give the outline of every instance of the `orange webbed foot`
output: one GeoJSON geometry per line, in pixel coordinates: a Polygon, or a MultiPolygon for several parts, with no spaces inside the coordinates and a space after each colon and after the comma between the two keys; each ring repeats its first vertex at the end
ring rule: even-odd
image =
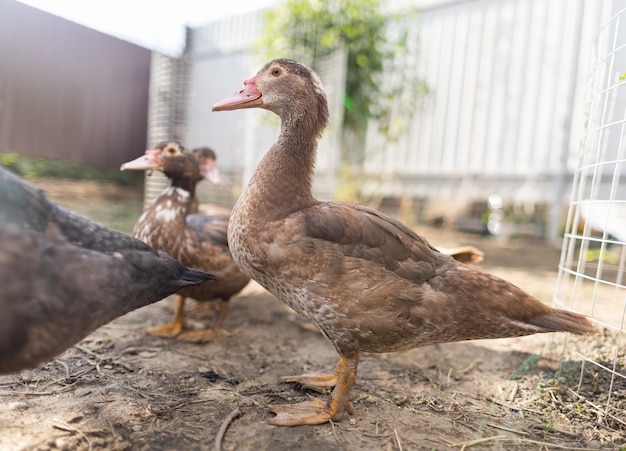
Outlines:
{"type": "Polygon", "coordinates": [[[175,316],[170,324],[141,329],[143,332],[151,335],[169,338],[175,338],[181,333],[184,326],[184,311],[185,297],[178,294],[176,295],[177,301],[177,306],[175,316]]]}
{"type": "Polygon", "coordinates": [[[338,379],[336,374],[319,374],[313,373],[311,374],[305,374],[289,376],[284,376],[280,378],[282,382],[296,383],[300,384],[303,389],[308,389],[313,390],[319,393],[327,393],[334,388],[338,379]]]}
{"type": "Polygon", "coordinates": [[[345,413],[352,415],[356,412],[348,397],[355,379],[359,357],[357,353],[346,356],[342,355],[333,374],[306,374],[295,376],[288,376],[281,378],[284,382],[298,382],[304,387],[319,391],[325,390],[334,387],[328,402],[324,403],[315,397],[310,396],[308,401],[292,405],[281,405],[269,407],[269,411],[277,415],[269,420],[270,424],[281,426],[312,425],[341,420],[345,413]]]}
{"type": "Polygon", "coordinates": [[[199,330],[186,332],[181,334],[177,336],[177,340],[186,342],[197,343],[204,343],[212,341],[220,337],[227,337],[234,336],[238,331],[232,332],[225,329],[207,329],[203,330],[199,330]]]}
{"type": "Polygon", "coordinates": [[[178,337],[182,330],[182,324],[178,323],[172,323],[167,325],[157,326],[142,329],[143,332],[150,335],[168,338],[173,338],[178,337]]]}
{"type": "MultiPolygon", "coordinates": [[[[272,406],[267,410],[277,415],[267,421],[270,425],[282,426],[315,425],[326,423],[330,421],[340,421],[344,413],[343,409],[338,408],[333,408],[328,404],[310,395],[309,400],[302,403],[272,406]]],[[[355,413],[354,407],[349,402],[346,407],[346,413],[351,415],[355,413]]]]}

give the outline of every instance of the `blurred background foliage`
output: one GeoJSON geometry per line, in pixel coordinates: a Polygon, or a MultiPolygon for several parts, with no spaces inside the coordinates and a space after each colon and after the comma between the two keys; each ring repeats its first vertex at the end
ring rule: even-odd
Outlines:
{"type": "MultiPolygon", "coordinates": [[[[258,53],[265,61],[281,56],[304,62],[319,72],[318,64],[334,52],[345,52],[346,61],[345,90],[341,123],[341,145],[340,168],[335,195],[336,199],[371,203],[369,199],[360,192],[364,182],[363,163],[367,157],[365,141],[368,127],[374,126],[385,138],[384,143],[391,143],[407,130],[407,122],[412,118],[421,99],[429,93],[428,86],[416,73],[405,70],[395,70],[395,64],[408,54],[416,55],[415,47],[407,52],[407,42],[415,43],[418,32],[416,26],[417,11],[415,7],[391,11],[384,0],[284,0],[267,12],[264,32],[257,44],[258,53]],[[410,33],[413,38],[407,40],[410,33]]],[[[385,152],[384,148],[375,151],[385,152]]]]}
{"type": "MultiPolygon", "coordinates": [[[[345,51],[347,58],[345,94],[343,100],[343,122],[344,138],[351,142],[362,139],[370,119],[378,120],[379,129],[393,139],[390,111],[397,97],[404,91],[424,94],[428,92],[426,85],[416,77],[411,80],[403,80],[399,83],[390,83],[389,72],[393,71],[393,59],[405,50],[407,33],[414,29],[418,9],[412,8],[398,12],[389,12],[386,2],[379,0],[286,0],[268,11],[265,32],[257,44],[265,60],[274,58],[279,55],[305,62],[315,69],[318,60],[336,51],[345,51]]],[[[349,153],[344,155],[348,161],[358,157],[349,153]]],[[[406,115],[410,116],[411,111],[405,111],[406,115]]]]}
{"type": "Polygon", "coordinates": [[[31,181],[43,178],[62,178],[76,180],[88,180],[112,183],[123,186],[133,186],[138,187],[143,185],[144,179],[143,174],[134,173],[131,171],[122,172],[117,169],[105,169],[82,165],[76,163],[56,159],[40,158],[31,157],[12,152],[0,153],[0,165],[20,176],[31,181]]]}

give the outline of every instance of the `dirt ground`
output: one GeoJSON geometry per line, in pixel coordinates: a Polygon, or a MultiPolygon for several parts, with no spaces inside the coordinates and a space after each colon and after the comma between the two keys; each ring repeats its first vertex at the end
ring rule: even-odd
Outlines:
{"type": "MultiPolygon", "coordinates": [[[[280,375],[333,370],[338,354],[323,337],[302,327],[299,318],[253,282],[233,300],[224,326],[236,334],[205,344],[191,344],[144,335],[141,328],[170,321],[175,304],[171,298],[128,314],[97,330],[79,344],[38,369],[0,377],[0,450],[262,450],[395,450],[626,449],[626,386],[618,377],[613,386],[613,409],[609,416],[600,416],[595,406],[603,406],[609,382],[604,375],[585,370],[579,390],[580,363],[572,351],[587,346],[602,361],[602,350],[617,339],[604,333],[590,340],[558,334],[435,345],[399,353],[362,355],[352,400],[357,414],[341,421],[322,425],[281,428],[267,424],[269,405],[302,401],[307,395],[295,386],[278,381],[280,375]],[[562,343],[569,343],[565,354],[562,343]]],[[[487,254],[481,267],[519,285],[548,303],[554,291],[560,250],[532,241],[500,243],[492,239],[432,229],[419,229],[433,244],[449,247],[472,243],[487,254]]],[[[52,198],[74,209],[86,206],[99,213],[124,198],[140,209],[142,194],[108,186],[40,183],[52,198]]],[[[189,312],[186,323],[190,329],[210,325],[212,318],[189,312]]],[[[626,365],[622,352],[620,365],[626,365]]]]}

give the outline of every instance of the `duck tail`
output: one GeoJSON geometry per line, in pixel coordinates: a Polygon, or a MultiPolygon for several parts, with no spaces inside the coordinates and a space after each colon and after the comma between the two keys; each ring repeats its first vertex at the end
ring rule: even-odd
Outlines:
{"type": "Polygon", "coordinates": [[[209,273],[199,270],[191,268],[186,268],[186,270],[181,274],[179,279],[183,286],[191,286],[200,284],[206,282],[210,281],[217,280],[217,277],[213,274],[209,273]]]}
{"type": "Polygon", "coordinates": [[[561,332],[559,331],[569,332],[577,334],[593,334],[598,332],[597,328],[594,326],[586,316],[576,313],[559,309],[553,309],[551,313],[546,314],[535,317],[530,321],[532,324],[548,332],[561,332]]]}

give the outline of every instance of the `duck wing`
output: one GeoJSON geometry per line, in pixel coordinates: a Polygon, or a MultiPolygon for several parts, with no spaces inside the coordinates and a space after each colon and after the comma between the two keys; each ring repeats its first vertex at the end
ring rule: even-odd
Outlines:
{"type": "Polygon", "coordinates": [[[439,252],[404,224],[368,207],[344,203],[324,202],[292,214],[284,220],[284,231],[300,231],[296,233],[275,234],[280,241],[269,242],[269,269],[276,265],[275,272],[281,279],[281,285],[273,291],[280,298],[283,292],[291,293],[284,300],[302,314],[310,318],[335,345],[344,352],[364,351],[373,352],[389,352],[428,344],[472,339],[514,336],[561,330],[584,333],[595,329],[583,316],[550,308],[512,284],[439,252]],[[293,257],[276,264],[286,248],[293,257]],[[290,290],[290,286],[299,286],[300,290],[290,290]]]}
{"type": "Polygon", "coordinates": [[[225,248],[228,248],[227,231],[229,219],[229,216],[222,214],[214,215],[194,214],[186,217],[186,225],[195,232],[199,242],[209,242],[213,245],[225,248]]]}
{"type": "Polygon", "coordinates": [[[336,202],[325,202],[302,211],[298,219],[303,225],[304,235],[311,240],[325,242],[343,257],[360,259],[379,266],[401,278],[419,285],[453,268],[454,262],[453,258],[440,252],[403,223],[394,218],[385,215],[371,208],[361,205],[336,202]]]}

